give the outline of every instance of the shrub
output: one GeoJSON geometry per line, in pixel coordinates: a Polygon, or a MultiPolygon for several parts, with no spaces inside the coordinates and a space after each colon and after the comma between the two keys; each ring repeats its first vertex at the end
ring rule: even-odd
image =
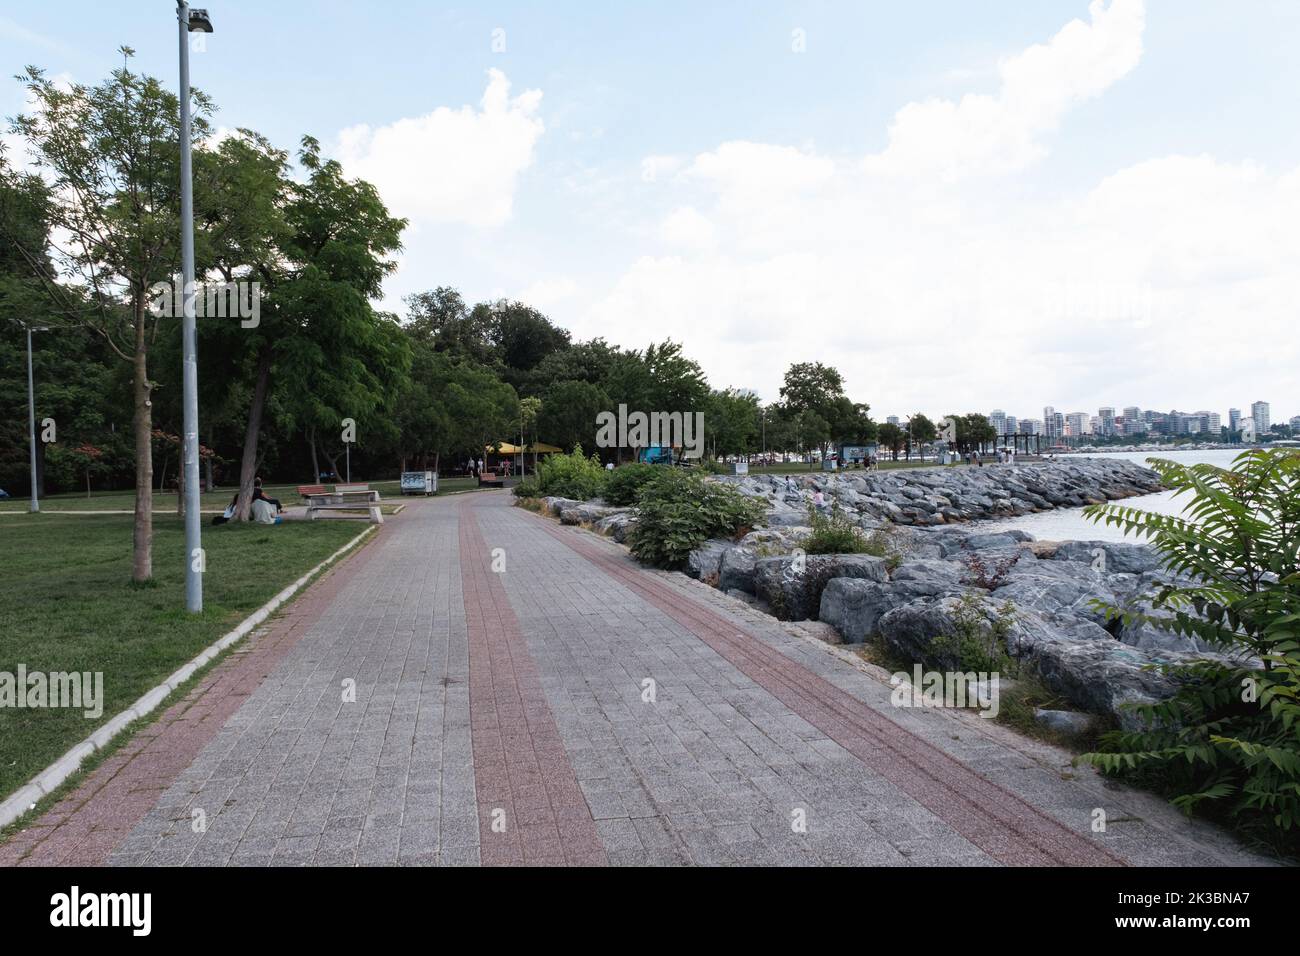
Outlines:
{"type": "Polygon", "coordinates": [[[539,479],[535,476],[529,476],[522,479],[513,487],[512,492],[514,496],[521,498],[533,498],[540,497],[541,493],[541,488],[539,479]]]}
{"type": "Polygon", "coordinates": [[[658,469],[666,466],[643,463],[628,463],[620,466],[608,473],[603,497],[610,505],[627,506],[634,504],[641,488],[655,476],[658,469]]]}
{"type": "Polygon", "coordinates": [[[961,598],[953,614],[954,634],[937,636],[931,643],[931,652],[937,662],[964,672],[970,671],[1011,675],[1018,672],[1018,666],[1006,651],[1006,640],[1015,619],[1015,605],[1009,601],[1002,604],[994,621],[990,623],[985,616],[980,599],[969,592],[961,598]]]}
{"type": "Polygon", "coordinates": [[[706,480],[700,472],[660,467],[651,480],[642,487],[637,508],[637,523],[627,539],[634,555],[645,563],[668,568],[680,567],[690,553],[708,538],[716,536],[735,536],[741,529],[753,527],[763,516],[765,507],[759,502],[745,496],[729,485],[706,480]]]}
{"type": "Polygon", "coordinates": [[[537,470],[538,493],[543,496],[553,496],[584,500],[602,496],[606,480],[606,472],[596,455],[589,458],[583,456],[582,449],[578,444],[569,455],[550,455],[540,463],[537,470]]]}
{"type": "Polygon", "coordinates": [[[869,539],[847,514],[838,502],[833,502],[829,515],[810,505],[808,509],[809,522],[812,532],[801,544],[806,554],[867,553],[870,546],[869,539]]]}
{"type": "Polygon", "coordinates": [[[1155,458],[1149,462],[1176,496],[1190,495],[1182,517],[1155,514],[1117,505],[1090,506],[1085,514],[1149,540],[1178,579],[1160,586],[1151,601],[1157,615],[1107,607],[1109,615],[1208,641],[1241,662],[1213,660],[1161,665],[1157,668],[1181,681],[1178,692],[1168,701],[1132,708],[1142,719],[1142,730],[1107,733],[1097,751],[1077,758],[1109,774],[1130,775],[1161,785],[1183,811],[1207,810],[1295,844],[1300,824],[1300,453],[1289,450],[1253,450],[1238,456],[1228,470],[1205,464],[1186,466],[1155,458]],[[1252,656],[1263,668],[1251,666],[1252,656]]]}
{"type": "Polygon", "coordinates": [[[1019,551],[1011,555],[991,557],[976,551],[966,556],[963,562],[966,566],[968,572],[963,579],[964,583],[990,591],[996,590],[1005,584],[1010,571],[1019,561],[1024,553],[1019,551]]]}

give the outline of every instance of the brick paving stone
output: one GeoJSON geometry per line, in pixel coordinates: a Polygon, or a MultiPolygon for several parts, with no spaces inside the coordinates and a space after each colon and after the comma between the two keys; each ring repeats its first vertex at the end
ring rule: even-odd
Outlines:
{"type": "Polygon", "coordinates": [[[1092,773],[1065,773],[1061,753],[963,713],[892,708],[889,685],[824,645],[695,581],[641,567],[612,542],[510,506],[508,494],[486,493],[412,502],[363,549],[334,569],[42,817],[0,847],[0,865],[383,866],[574,865],[590,866],[767,865],[976,866],[1006,864],[1251,864],[1259,862],[1209,825],[1189,822],[1152,795],[1104,786],[1092,773]],[[1090,833],[1091,812],[1100,806],[1117,822],[1104,834],[1090,833]]]}

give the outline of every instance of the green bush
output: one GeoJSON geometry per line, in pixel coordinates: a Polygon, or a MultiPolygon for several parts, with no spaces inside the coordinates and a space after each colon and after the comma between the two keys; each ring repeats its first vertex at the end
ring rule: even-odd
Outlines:
{"type": "Polygon", "coordinates": [[[537,487],[539,496],[553,496],[584,500],[599,497],[603,494],[606,480],[606,472],[598,458],[594,455],[589,458],[583,456],[582,449],[578,444],[569,455],[550,455],[540,463],[537,470],[537,487]]]}
{"type": "Polygon", "coordinates": [[[810,535],[801,543],[806,554],[847,554],[868,552],[870,543],[868,538],[846,513],[838,501],[832,503],[829,514],[821,511],[811,504],[808,509],[809,526],[812,530],[810,535]]]}
{"type": "Polygon", "coordinates": [[[535,498],[541,496],[541,487],[539,479],[535,476],[529,476],[522,479],[513,487],[512,492],[514,496],[522,498],[535,498]]]}
{"type": "Polygon", "coordinates": [[[756,526],[765,512],[760,502],[742,495],[731,485],[708,480],[698,471],[660,467],[651,480],[642,487],[637,508],[637,524],[627,539],[633,554],[645,563],[668,568],[680,567],[690,553],[708,538],[718,536],[735,536],[740,530],[756,526]]]}
{"type": "Polygon", "coordinates": [[[1112,617],[1146,622],[1158,628],[1202,639],[1242,660],[1242,664],[1218,660],[1158,666],[1181,683],[1170,700],[1133,709],[1143,719],[1140,731],[1115,731],[1104,736],[1098,751],[1077,758],[1109,774],[1130,775],[1163,788],[1185,812],[1209,811],[1298,848],[1300,825],[1300,453],[1289,450],[1254,450],[1238,456],[1229,470],[1206,464],[1185,466],[1161,459],[1149,462],[1176,496],[1190,495],[1182,517],[1155,514],[1117,505],[1091,506],[1085,514],[1149,540],[1178,580],[1161,586],[1153,596],[1153,614],[1105,608],[1112,617]],[[1246,665],[1249,656],[1262,661],[1262,669],[1246,665]]]}
{"type": "Polygon", "coordinates": [[[1007,654],[1006,641],[1015,620],[1015,605],[1008,600],[999,607],[997,616],[991,624],[987,619],[979,598],[970,592],[960,599],[952,617],[956,633],[933,638],[930,648],[934,663],[966,672],[995,673],[1006,675],[1018,675],[1019,665],[1007,654]]]}
{"type": "Polygon", "coordinates": [[[670,467],[645,463],[630,463],[619,466],[611,472],[607,472],[607,477],[603,497],[609,504],[617,506],[629,506],[635,503],[637,495],[643,486],[657,474],[657,469],[670,467]]]}

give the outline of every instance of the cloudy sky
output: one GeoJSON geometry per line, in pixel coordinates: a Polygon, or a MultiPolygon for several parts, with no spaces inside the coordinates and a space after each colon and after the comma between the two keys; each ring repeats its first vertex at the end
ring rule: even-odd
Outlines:
{"type": "MultiPolygon", "coordinates": [[[[400,296],[445,283],[473,300],[506,296],[532,302],[581,339],[598,335],[630,347],[671,336],[701,361],[715,386],[747,386],[772,399],[790,361],[823,360],[843,370],[851,393],[879,415],[1001,408],[1024,417],[1107,405],[1220,410],[1271,400],[1275,419],[1300,413],[1300,58],[1300,5],[1282,0],[1094,0],[753,3],[275,3],[212,0],[216,31],[193,61],[193,80],[217,100],[219,127],[252,126],[287,147],[309,132],[412,222],[398,273],[388,282],[386,306],[400,311],[400,296]]],[[[175,83],[175,22],[167,3],[9,5],[0,16],[0,59],[15,72],[27,62],[91,83],[114,68],[119,43],[137,48],[136,66],[175,83]]],[[[0,98],[6,116],[23,108],[14,83],[0,98]]]]}

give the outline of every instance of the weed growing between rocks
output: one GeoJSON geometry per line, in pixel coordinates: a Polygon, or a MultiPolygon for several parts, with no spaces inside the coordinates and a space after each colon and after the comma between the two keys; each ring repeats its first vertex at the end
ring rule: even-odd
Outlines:
{"type": "Polygon", "coordinates": [[[974,551],[963,560],[968,571],[962,582],[991,592],[1005,584],[1010,571],[1020,561],[1021,553],[1005,556],[990,556],[974,551]]]}
{"type": "Polygon", "coordinates": [[[869,540],[862,530],[849,516],[838,502],[834,502],[828,514],[812,505],[808,506],[808,522],[812,533],[802,542],[806,554],[831,554],[868,553],[869,540]]]}
{"type": "Polygon", "coordinates": [[[961,596],[952,618],[955,632],[935,637],[930,645],[933,657],[933,663],[961,671],[994,672],[1009,676],[1019,676],[1020,664],[1006,652],[1007,637],[1014,625],[1016,608],[1010,601],[1004,602],[998,610],[996,618],[991,622],[986,617],[980,599],[972,593],[961,596]]]}

